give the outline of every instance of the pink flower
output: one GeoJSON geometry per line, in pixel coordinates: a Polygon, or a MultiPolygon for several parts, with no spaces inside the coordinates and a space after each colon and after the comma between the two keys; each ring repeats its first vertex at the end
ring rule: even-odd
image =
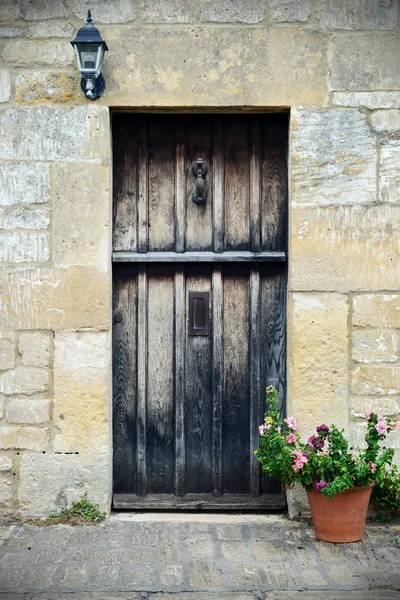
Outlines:
{"type": "Polygon", "coordinates": [[[371,415],[372,413],[373,415],[373,411],[372,409],[368,409],[365,414],[365,416],[369,421],[369,419],[371,415]]]}
{"type": "Polygon", "coordinates": [[[295,472],[297,472],[303,468],[304,466],[308,461],[308,456],[300,451],[295,450],[294,452],[293,450],[294,459],[294,463],[292,467],[295,472]]]}
{"type": "Polygon", "coordinates": [[[287,421],[288,428],[295,430],[296,430],[297,426],[296,419],[293,417],[289,417],[288,416],[287,421]]]}
{"type": "Polygon", "coordinates": [[[259,426],[259,432],[261,436],[265,434],[271,427],[271,425],[263,424],[259,426]]]}
{"type": "Polygon", "coordinates": [[[370,470],[373,472],[375,472],[377,468],[377,465],[371,461],[369,461],[368,465],[370,470]]]}
{"type": "Polygon", "coordinates": [[[289,444],[293,444],[296,443],[296,437],[294,433],[291,433],[286,436],[286,439],[289,444]]]}
{"type": "Polygon", "coordinates": [[[388,426],[385,418],[381,416],[378,416],[378,422],[375,427],[376,431],[381,435],[385,435],[387,432],[387,430],[388,426]]]}

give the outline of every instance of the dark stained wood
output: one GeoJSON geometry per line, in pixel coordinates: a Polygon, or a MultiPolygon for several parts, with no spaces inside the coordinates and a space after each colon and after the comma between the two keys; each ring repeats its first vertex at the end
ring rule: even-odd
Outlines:
{"type": "Polygon", "coordinates": [[[238,494],[249,492],[249,465],[250,461],[249,450],[250,415],[249,410],[249,285],[248,271],[235,266],[224,270],[224,301],[223,320],[224,334],[223,338],[224,350],[223,447],[223,485],[224,493],[238,494]]]}
{"type": "Polygon", "coordinates": [[[174,121],[164,119],[156,117],[148,122],[148,177],[149,183],[148,190],[149,238],[148,251],[162,251],[173,250],[175,245],[175,176],[176,172],[175,165],[176,151],[175,128],[174,121]]]}
{"type": "Polygon", "coordinates": [[[114,239],[113,352],[114,396],[113,423],[114,449],[114,508],[140,510],[255,510],[282,509],[284,504],[280,483],[262,475],[253,453],[259,442],[258,428],[265,408],[265,389],[269,384],[279,388],[282,407],[286,399],[287,159],[288,115],[122,115],[114,115],[114,239]],[[202,335],[189,335],[189,294],[209,293],[209,329],[202,335]],[[191,200],[196,180],[191,168],[198,157],[207,163],[205,205],[197,205],[191,200]]]}
{"type": "MultiPolygon", "coordinates": [[[[212,491],[212,371],[212,336],[189,336],[187,331],[186,336],[186,379],[185,402],[185,435],[186,457],[186,492],[191,493],[199,492],[208,493],[212,491]]],[[[189,314],[189,293],[193,290],[197,292],[210,292],[211,273],[209,268],[202,266],[188,274],[186,282],[187,294],[187,314],[189,314]]]]}
{"type": "Polygon", "coordinates": [[[113,432],[114,453],[113,458],[114,488],[117,493],[137,491],[136,480],[136,430],[135,426],[137,409],[136,400],[136,345],[131,343],[131,336],[135,336],[137,317],[137,281],[132,269],[121,266],[115,274],[113,294],[113,313],[114,317],[113,338],[113,371],[114,393],[113,432]]]}
{"type": "Polygon", "coordinates": [[[167,252],[149,252],[145,254],[130,252],[113,252],[113,262],[134,263],[175,263],[179,262],[186,263],[197,263],[201,262],[212,263],[238,263],[242,262],[246,263],[269,262],[286,262],[286,252],[261,252],[257,254],[247,251],[238,252],[232,251],[218,253],[208,252],[187,252],[183,253],[167,252]]]}
{"type": "Polygon", "coordinates": [[[174,392],[175,414],[175,495],[180,496],[185,495],[185,383],[185,375],[186,335],[186,312],[185,277],[182,270],[176,270],[174,278],[174,323],[175,327],[174,336],[174,379],[175,383],[174,392]]]}
{"type": "Polygon", "coordinates": [[[188,494],[182,497],[161,494],[157,495],[149,495],[145,498],[132,494],[114,494],[113,499],[113,508],[117,510],[168,510],[197,511],[202,510],[211,511],[215,510],[230,511],[244,510],[257,511],[263,510],[268,511],[272,510],[281,511],[286,507],[285,495],[278,493],[272,494],[264,494],[258,497],[253,497],[246,495],[233,495],[216,497],[211,495],[203,494],[188,494]]]}
{"type": "Polygon", "coordinates": [[[137,140],[137,122],[131,120],[127,122],[123,115],[115,115],[113,119],[113,194],[114,198],[113,211],[114,215],[113,248],[116,250],[137,251],[137,229],[136,225],[137,213],[137,197],[138,193],[137,186],[138,151],[137,140]]]}
{"type": "Polygon", "coordinates": [[[224,174],[225,250],[250,250],[250,152],[249,123],[247,119],[233,121],[229,119],[223,119],[224,160],[224,174]]]}
{"type": "Polygon", "coordinates": [[[288,124],[286,115],[281,115],[263,122],[262,129],[262,174],[261,203],[262,225],[262,250],[286,250],[287,240],[287,193],[288,188],[287,181],[287,138],[288,124]]]}

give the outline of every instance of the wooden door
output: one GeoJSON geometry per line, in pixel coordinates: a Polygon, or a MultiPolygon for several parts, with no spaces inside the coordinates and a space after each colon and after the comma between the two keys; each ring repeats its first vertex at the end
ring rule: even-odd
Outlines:
{"type": "Polygon", "coordinates": [[[285,329],[288,117],[284,114],[234,116],[194,115],[136,116],[116,113],[113,119],[114,177],[114,295],[113,362],[114,508],[225,508],[279,508],[285,503],[278,482],[263,477],[253,453],[258,446],[258,429],[264,410],[265,386],[278,386],[284,404],[286,348],[285,329]]]}

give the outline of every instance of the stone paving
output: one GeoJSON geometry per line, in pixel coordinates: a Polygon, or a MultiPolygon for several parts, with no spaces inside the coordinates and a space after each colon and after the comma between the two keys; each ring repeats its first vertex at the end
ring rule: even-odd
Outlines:
{"type": "Polygon", "coordinates": [[[110,518],[103,525],[73,527],[65,525],[38,527],[34,525],[0,527],[0,600],[82,600],[141,599],[148,598],[186,600],[226,599],[235,600],[293,600],[299,597],[305,600],[321,597],[321,589],[326,598],[367,600],[400,598],[400,547],[392,542],[400,532],[400,525],[368,524],[364,541],[352,544],[329,544],[315,540],[312,527],[305,522],[290,521],[279,515],[127,515],[110,518]]]}

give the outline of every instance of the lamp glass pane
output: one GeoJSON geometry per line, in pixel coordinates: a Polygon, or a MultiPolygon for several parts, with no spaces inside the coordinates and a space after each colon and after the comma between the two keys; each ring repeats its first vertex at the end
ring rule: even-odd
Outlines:
{"type": "MultiPolygon", "coordinates": [[[[77,44],[80,61],[80,69],[82,74],[91,74],[96,77],[99,75],[100,71],[98,64],[98,54],[101,53],[101,47],[97,44],[93,44],[83,43],[81,44],[77,44]]],[[[101,63],[100,66],[101,69],[101,63]]]]}

